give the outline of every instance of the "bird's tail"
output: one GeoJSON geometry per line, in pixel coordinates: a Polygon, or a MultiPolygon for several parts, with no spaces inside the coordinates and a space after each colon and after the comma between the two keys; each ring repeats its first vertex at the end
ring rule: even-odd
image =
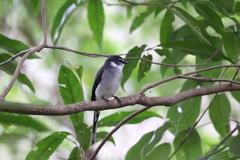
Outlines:
{"type": "Polygon", "coordinates": [[[100,115],[100,111],[94,111],[93,124],[92,130],[92,134],[90,143],[91,145],[95,143],[96,141],[97,128],[99,115],[100,115]]]}

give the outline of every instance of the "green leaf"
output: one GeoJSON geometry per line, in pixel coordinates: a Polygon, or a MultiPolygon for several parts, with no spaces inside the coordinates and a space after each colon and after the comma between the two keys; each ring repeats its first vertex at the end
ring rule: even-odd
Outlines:
{"type": "Polygon", "coordinates": [[[213,123],[214,127],[219,134],[223,137],[224,137],[229,133],[230,129],[230,125],[229,118],[230,120],[231,107],[229,102],[228,99],[225,94],[219,94],[214,100],[209,109],[209,114],[210,118],[213,123]]]}
{"type": "Polygon", "coordinates": [[[90,137],[91,133],[90,128],[86,124],[82,122],[79,122],[75,124],[74,123],[74,127],[78,142],[79,142],[82,149],[86,152],[88,149],[90,141],[90,137]]]}
{"type": "MultiPolygon", "coordinates": [[[[167,118],[169,118],[172,124],[175,125],[175,131],[176,133],[193,125],[195,122],[198,116],[199,116],[201,104],[201,97],[193,97],[195,98],[188,99],[183,101],[178,104],[173,106],[169,109],[167,114],[167,118]]],[[[184,83],[182,88],[180,92],[181,92],[192,89],[197,88],[198,84],[198,82],[194,80],[186,80],[186,82],[184,83]]]]}
{"type": "MultiPolygon", "coordinates": [[[[141,79],[145,77],[147,72],[149,71],[151,67],[151,63],[143,60],[141,60],[138,71],[138,80],[140,83],[141,79]]],[[[143,58],[148,60],[152,61],[152,55],[145,56],[144,54],[143,58]]]]}
{"type": "MultiPolygon", "coordinates": [[[[172,68],[172,66],[167,66],[161,65],[160,68],[160,72],[162,76],[163,77],[164,77],[166,72],[167,72],[168,69],[172,68]]],[[[171,64],[172,63],[168,58],[164,58],[166,59],[163,59],[162,63],[167,64],[171,64]]]]}
{"type": "Polygon", "coordinates": [[[131,27],[130,28],[130,33],[134,32],[133,31],[139,27],[145,22],[147,17],[154,11],[154,6],[149,6],[146,11],[136,16],[132,23],[131,27]]]}
{"type": "Polygon", "coordinates": [[[45,138],[39,141],[36,145],[37,148],[29,152],[25,160],[46,160],[50,158],[50,157],[62,142],[68,135],[71,135],[67,132],[55,132],[45,138]]]}
{"type": "MultiPolygon", "coordinates": [[[[1,70],[12,76],[14,73],[17,67],[17,61],[13,60],[14,61],[11,61],[1,66],[0,65],[0,70],[1,70]]],[[[17,78],[17,79],[20,83],[24,84],[30,88],[34,93],[35,91],[34,87],[33,85],[26,75],[21,73],[20,72],[17,78]]],[[[3,53],[4,54],[0,54],[0,63],[6,61],[11,58],[11,56],[7,54],[3,53]]]]}
{"type": "Polygon", "coordinates": [[[217,9],[223,13],[228,14],[233,14],[235,2],[235,0],[227,0],[229,1],[223,0],[210,0],[211,4],[212,2],[212,7],[213,5],[215,9],[217,9]]]}
{"type": "Polygon", "coordinates": [[[206,33],[206,28],[197,20],[188,13],[182,9],[177,7],[167,7],[172,13],[176,15],[184,21],[185,21],[186,24],[190,27],[193,32],[198,38],[202,43],[206,43],[206,44],[210,45],[212,44],[211,39],[211,38],[207,32],[206,33]]]}
{"type": "Polygon", "coordinates": [[[154,148],[154,150],[147,156],[147,160],[168,160],[168,158],[171,152],[171,145],[168,143],[164,143],[154,148]]]}
{"type": "MultiPolygon", "coordinates": [[[[195,41],[172,41],[174,42],[170,42],[163,44],[158,45],[164,47],[168,48],[177,49],[190,54],[203,58],[209,58],[216,52],[217,48],[207,45],[207,44],[195,41]]],[[[231,62],[232,62],[232,60],[224,55],[223,52],[219,51],[212,59],[214,61],[227,60],[231,62]]]]}
{"type": "Polygon", "coordinates": [[[184,40],[188,40],[193,37],[195,37],[195,35],[192,29],[187,25],[183,25],[183,26],[175,30],[171,36],[169,41],[173,41],[184,40]]]}
{"type": "MultiPolygon", "coordinates": [[[[197,74],[203,77],[214,78],[218,78],[221,74],[222,70],[220,67],[219,69],[215,69],[210,71],[211,72],[207,71],[199,73],[197,74]]],[[[201,69],[215,66],[222,65],[222,61],[218,61],[214,62],[213,61],[209,61],[207,64],[199,66],[196,66],[196,70],[200,70],[201,69]]],[[[206,62],[207,60],[208,59],[203,59],[199,57],[196,57],[196,64],[202,64],[206,62]]],[[[203,82],[199,81],[199,84],[203,87],[209,86],[213,85],[214,82],[203,82]]]]}
{"type": "MultiPolygon", "coordinates": [[[[83,100],[82,87],[79,82],[79,81],[73,72],[68,68],[62,65],[60,68],[58,78],[59,88],[61,96],[65,104],[70,104],[80,102],[84,101],[83,100]]],[[[70,115],[70,118],[73,124],[74,125],[80,122],[83,122],[83,112],[81,112],[79,113],[70,115]]]]}
{"type": "Polygon", "coordinates": [[[227,0],[229,1],[223,0],[212,0],[208,1],[192,1],[197,4],[201,4],[209,7],[218,12],[222,14],[233,21],[237,24],[239,25],[240,24],[237,19],[232,16],[234,10],[235,2],[234,0],[227,0]]]}
{"type": "Polygon", "coordinates": [[[85,160],[79,155],[81,155],[80,151],[78,147],[74,147],[71,152],[68,158],[68,160],[85,160]]]}
{"type": "Polygon", "coordinates": [[[220,17],[214,10],[205,5],[200,4],[196,4],[194,5],[193,3],[194,7],[200,16],[201,15],[209,24],[217,33],[222,34],[224,30],[224,26],[220,17]]]}
{"type": "Polygon", "coordinates": [[[172,25],[172,24],[175,20],[175,18],[173,14],[168,10],[167,10],[163,18],[160,29],[160,42],[163,43],[167,43],[169,41],[170,37],[172,34],[174,30],[173,26],[172,25]]]}
{"type": "MultiPolygon", "coordinates": [[[[127,80],[128,80],[132,73],[134,69],[137,65],[139,60],[134,60],[132,61],[128,64],[124,66],[123,71],[123,78],[121,83],[121,87],[123,88],[124,91],[124,85],[127,80]]],[[[146,45],[142,45],[141,47],[136,46],[130,50],[126,56],[126,58],[139,57],[141,57],[141,52],[143,52],[143,51],[146,47],[146,45]],[[138,53],[139,51],[139,54],[129,54],[132,53],[138,53]]]]}
{"type": "Polygon", "coordinates": [[[129,149],[125,157],[125,160],[142,160],[141,154],[139,154],[143,147],[151,140],[154,133],[155,132],[150,132],[148,133],[147,133],[133,146],[129,149]]]}
{"type": "Polygon", "coordinates": [[[32,7],[35,15],[37,15],[39,11],[40,5],[41,0],[29,0],[32,7]]]}
{"type": "Polygon", "coordinates": [[[79,65],[81,66],[75,67],[75,70],[80,80],[81,78],[82,80],[83,70],[83,66],[79,65]]]}
{"type": "Polygon", "coordinates": [[[133,14],[132,13],[133,6],[128,6],[124,7],[126,8],[126,17],[128,18],[132,17],[133,14]]]}
{"type": "MultiPolygon", "coordinates": [[[[234,98],[240,103],[240,92],[238,91],[232,91],[231,93],[234,98]]],[[[238,78],[234,81],[236,81],[240,82],[240,78],[238,78]]]]}
{"type": "Polygon", "coordinates": [[[233,138],[232,139],[229,144],[229,149],[231,153],[236,154],[240,154],[240,149],[239,151],[240,145],[239,141],[240,143],[240,134],[239,134],[233,138]]]}
{"type": "Polygon", "coordinates": [[[31,117],[32,116],[25,115],[21,115],[9,113],[0,112],[0,123],[11,124],[18,126],[25,127],[27,127],[35,130],[39,132],[48,131],[50,130],[45,126],[31,117]]]}
{"type": "MultiPolygon", "coordinates": [[[[135,112],[136,111],[132,111],[126,112],[127,111],[122,111],[110,115],[103,118],[98,122],[98,127],[109,127],[116,126],[118,123],[131,114],[135,112]]],[[[154,112],[148,111],[144,111],[146,112],[143,112],[134,117],[130,120],[125,123],[126,124],[136,124],[141,122],[149,118],[154,117],[162,118],[161,116],[154,112]]]]}
{"type": "Polygon", "coordinates": [[[90,1],[88,5],[88,19],[90,27],[93,33],[93,37],[96,41],[100,47],[101,47],[103,36],[103,32],[105,20],[104,13],[103,3],[101,1],[91,0],[90,1]]]}
{"type": "MultiPolygon", "coordinates": [[[[16,54],[22,51],[29,49],[29,47],[27,45],[20,41],[11,39],[1,34],[0,35],[0,48],[4,49],[9,52],[15,54],[16,54]]],[[[27,58],[30,58],[28,59],[35,58],[40,58],[34,54],[33,54],[27,58]]]]}
{"type": "Polygon", "coordinates": [[[51,30],[51,36],[52,40],[54,43],[54,45],[56,45],[60,36],[64,26],[66,23],[68,19],[71,15],[77,8],[77,5],[72,1],[69,0],[65,2],[58,11],[53,20],[53,24],[51,30]]]}
{"type": "MultiPolygon", "coordinates": [[[[193,130],[184,143],[175,155],[177,159],[178,160],[194,160],[198,159],[203,155],[202,152],[201,140],[197,131],[195,130],[193,130]]],[[[188,132],[188,130],[182,130],[175,138],[173,144],[174,144],[174,148],[176,149],[184,138],[188,132]]]]}
{"type": "Polygon", "coordinates": [[[235,5],[234,12],[235,14],[239,14],[240,10],[240,2],[236,2],[235,5]]]}
{"type": "MultiPolygon", "coordinates": [[[[166,122],[154,132],[153,138],[147,143],[146,144],[144,148],[142,149],[141,154],[144,160],[145,159],[150,159],[149,157],[154,149],[154,148],[160,141],[162,137],[166,130],[168,130],[171,126],[172,128],[172,124],[168,121],[166,122]]],[[[153,157],[153,154],[152,155],[153,157]]]]}
{"type": "MultiPolygon", "coordinates": [[[[101,141],[107,136],[108,132],[98,132],[97,135],[97,142],[100,141],[101,141]]],[[[109,141],[113,143],[115,146],[115,142],[112,136],[106,141],[109,141]]]]}
{"type": "Polygon", "coordinates": [[[234,60],[238,59],[238,57],[240,53],[240,37],[236,34],[235,27],[236,26],[231,26],[226,29],[226,30],[222,35],[222,39],[225,52],[228,57],[234,60]]]}
{"type": "MultiPolygon", "coordinates": [[[[164,64],[178,64],[186,55],[187,54],[181,51],[173,49],[170,53],[169,49],[155,49],[155,52],[159,54],[161,56],[166,56],[166,58],[161,62],[164,64]]],[[[168,69],[172,68],[172,66],[168,66],[162,65],[160,67],[160,73],[162,74],[163,78],[165,74],[168,69]]],[[[180,71],[177,67],[174,67],[174,70],[175,74],[179,74],[181,73],[181,69],[180,71]]]]}

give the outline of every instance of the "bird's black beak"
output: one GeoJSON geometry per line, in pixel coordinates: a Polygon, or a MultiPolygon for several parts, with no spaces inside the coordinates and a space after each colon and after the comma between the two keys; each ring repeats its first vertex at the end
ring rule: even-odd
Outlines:
{"type": "Polygon", "coordinates": [[[122,60],[122,63],[126,64],[130,63],[129,62],[122,60]]]}

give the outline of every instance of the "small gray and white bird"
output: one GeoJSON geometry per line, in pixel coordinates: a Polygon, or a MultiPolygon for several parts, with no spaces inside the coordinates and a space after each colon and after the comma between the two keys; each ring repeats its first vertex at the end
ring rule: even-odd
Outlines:
{"type": "MultiPolygon", "coordinates": [[[[117,91],[120,85],[122,78],[122,69],[126,63],[127,64],[129,63],[125,61],[124,60],[124,59],[119,56],[115,55],[114,56],[110,56],[105,62],[103,66],[100,68],[95,77],[94,86],[93,84],[91,101],[96,101],[103,100],[108,101],[108,99],[112,97],[116,98],[119,102],[121,102],[119,98],[114,95],[117,91]]],[[[100,113],[100,111],[94,111],[93,124],[92,131],[92,135],[90,145],[94,144],[96,141],[96,137],[98,120],[100,113]]]]}

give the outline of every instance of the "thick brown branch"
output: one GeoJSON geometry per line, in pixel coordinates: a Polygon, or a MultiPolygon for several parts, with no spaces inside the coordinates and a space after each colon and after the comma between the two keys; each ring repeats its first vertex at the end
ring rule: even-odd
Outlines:
{"type": "Polygon", "coordinates": [[[130,96],[119,98],[122,102],[121,106],[116,100],[111,100],[108,104],[104,101],[97,101],[93,102],[89,101],[83,102],[67,105],[57,105],[51,106],[41,105],[27,104],[10,102],[4,101],[0,102],[0,111],[14,113],[28,114],[37,115],[67,115],[84,111],[103,110],[113,109],[139,104],[145,106],[171,106],[182,101],[193,97],[212,94],[217,93],[229,91],[233,91],[240,90],[240,85],[235,84],[229,85],[231,84],[223,84],[219,85],[189,90],[179,93],[169,97],[147,97],[140,94],[135,94],[130,96]]]}

